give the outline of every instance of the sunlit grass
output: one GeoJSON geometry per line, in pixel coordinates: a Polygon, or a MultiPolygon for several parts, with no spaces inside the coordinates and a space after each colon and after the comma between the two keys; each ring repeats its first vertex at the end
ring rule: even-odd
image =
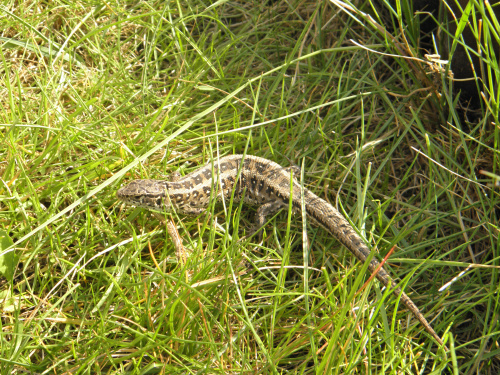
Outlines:
{"type": "MultiPolygon", "coordinates": [[[[0,279],[2,306],[0,358],[2,373],[251,373],[439,373],[498,372],[498,294],[497,195],[479,169],[498,175],[498,87],[488,82],[484,119],[474,124],[465,122],[450,88],[450,74],[425,57],[419,48],[418,21],[404,23],[410,8],[358,7],[341,2],[222,2],[209,5],[199,1],[89,4],[33,1],[6,3],[0,9],[1,21],[0,227],[16,244],[18,259],[13,280],[0,279]],[[396,245],[386,266],[456,354],[442,352],[410,313],[376,281],[361,289],[369,276],[364,266],[324,230],[308,225],[304,242],[300,215],[277,214],[265,228],[262,243],[243,237],[252,232],[255,209],[240,205],[209,207],[210,214],[194,217],[172,216],[186,249],[192,253],[185,264],[179,262],[163,224],[147,211],[118,205],[114,193],[123,183],[136,178],[167,178],[174,170],[186,175],[214,157],[245,152],[287,165],[305,163],[304,185],[329,201],[351,220],[380,260],[396,245]]],[[[490,56],[489,73],[496,78],[498,62],[490,56]]],[[[492,27],[488,38],[497,38],[492,27]]]]}

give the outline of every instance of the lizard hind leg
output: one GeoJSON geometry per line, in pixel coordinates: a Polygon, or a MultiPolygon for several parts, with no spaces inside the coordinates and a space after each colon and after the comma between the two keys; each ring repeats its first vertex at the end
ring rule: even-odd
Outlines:
{"type": "Polygon", "coordinates": [[[258,227],[259,228],[263,226],[265,224],[266,218],[268,215],[273,214],[280,210],[280,209],[284,207],[282,203],[279,201],[275,201],[277,202],[272,202],[261,205],[257,210],[256,217],[256,223],[258,227]]]}
{"type": "MultiPolygon", "coordinates": [[[[275,201],[277,202],[272,202],[266,203],[260,206],[257,210],[255,221],[256,223],[256,227],[251,234],[253,234],[261,229],[264,225],[266,221],[266,217],[271,214],[275,213],[285,206],[279,201],[275,201]]],[[[260,242],[263,233],[259,232],[258,238],[260,242]]]]}

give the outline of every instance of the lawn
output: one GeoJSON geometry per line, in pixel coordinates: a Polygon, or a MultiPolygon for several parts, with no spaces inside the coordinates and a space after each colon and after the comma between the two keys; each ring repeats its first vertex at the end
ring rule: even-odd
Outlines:
{"type": "MultiPolygon", "coordinates": [[[[5,0],[0,7],[0,310],[0,374],[236,374],[285,373],[314,374],[500,374],[500,322],[499,170],[498,62],[490,41],[497,40],[500,28],[484,3],[472,0],[456,31],[448,40],[420,34],[420,20],[401,2],[353,1],[155,1],[74,2],[5,0]],[[235,202],[211,204],[201,216],[166,214],[159,218],[145,209],[126,206],[116,200],[116,191],[134,178],[168,179],[173,172],[185,175],[221,156],[244,153],[264,157],[285,166],[302,166],[301,184],[335,206],[355,227],[380,261],[387,257],[385,267],[425,315],[450,350],[440,347],[396,297],[371,276],[366,267],[330,234],[286,210],[268,218],[260,239],[252,234],[256,208],[235,202]],[[459,29],[470,21],[484,47],[469,48],[470,54],[482,56],[480,108],[471,111],[452,88],[454,79],[441,45],[449,42],[451,52],[462,42],[459,29]],[[184,253],[181,257],[163,219],[175,226],[184,253]]],[[[447,35],[444,23],[433,35],[447,35]]]]}

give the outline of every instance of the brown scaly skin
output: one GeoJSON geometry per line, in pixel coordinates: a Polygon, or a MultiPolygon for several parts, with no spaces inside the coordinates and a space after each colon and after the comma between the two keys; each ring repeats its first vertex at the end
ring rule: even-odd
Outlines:
{"type": "MultiPolygon", "coordinates": [[[[290,168],[285,168],[272,161],[254,156],[232,155],[216,160],[185,176],[172,182],[161,180],[136,180],[117,191],[117,197],[128,204],[164,212],[173,210],[186,214],[201,214],[208,205],[211,198],[212,184],[212,174],[219,175],[215,180],[217,187],[217,199],[229,199],[234,189],[234,200],[239,201],[243,195],[245,203],[259,206],[257,213],[257,222],[260,228],[264,224],[266,216],[288,207],[290,199],[290,168]]],[[[304,198],[307,215],[315,223],[321,226],[334,236],[362,262],[366,262],[370,254],[370,250],[350,224],[333,206],[310,191],[304,188],[304,198]]],[[[444,346],[443,342],[414,303],[396,284],[382,266],[376,276],[384,286],[391,287],[394,294],[400,297],[403,302],[438,343],[444,346]]],[[[301,185],[294,178],[292,204],[294,211],[301,212],[301,185]]],[[[381,263],[373,257],[368,268],[373,273],[381,263]]],[[[296,176],[299,170],[294,170],[296,176]]]]}

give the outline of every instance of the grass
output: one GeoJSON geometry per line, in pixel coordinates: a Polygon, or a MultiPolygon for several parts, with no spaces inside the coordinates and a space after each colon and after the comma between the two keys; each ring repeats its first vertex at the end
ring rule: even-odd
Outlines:
{"type": "MultiPolygon", "coordinates": [[[[3,250],[15,242],[15,251],[3,255],[1,287],[0,373],[80,374],[271,373],[497,374],[500,368],[498,287],[499,283],[498,192],[492,186],[498,172],[498,88],[491,79],[480,122],[467,123],[450,88],[450,76],[436,63],[426,62],[419,47],[418,20],[405,24],[409,9],[326,2],[118,2],[98,4],[7,0],[0,9],[1,36],[0,223],[3,250]],[[147,211],[118,205],[114,193],[124,183],[135,178],[165,178],[175,170],[187,174],[217,156],[245,152],[271,159],[283,165],[304,165],[304,185],[336,206],[363,235],[380,260],[396,245],[386,265],[450,347],[448,354],[439,348],[405,308],[376,281],[362,287],[369,277],[365,267],[324,230],[307,225],[305,241],[300,217],[281,212],[265,226],[263,242],[243,237],[251,231],[255,210],[238,204],[210,206],[211,215],[173,217],[185,247],[192,252],[185,264],[179,262],[164,225],[147,211]]],[[[484,58],[491,75],[499,74],[495,55],[484,58]]]]}

